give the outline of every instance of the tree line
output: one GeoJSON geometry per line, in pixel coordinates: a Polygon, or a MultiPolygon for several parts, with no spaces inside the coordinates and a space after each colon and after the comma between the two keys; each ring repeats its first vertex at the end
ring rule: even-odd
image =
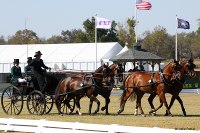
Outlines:
{"type": "MultiPolygon", "coordinates": [[[[79,29],[65,30],[61,31],[60,35],[54,35],[47,39],[43,38],[39,38],[35,32],[31,30],[27,29],[19,30],[13,35],[8,37],[7,42],[3,36],[0,37],[0,45],[9,44],[49,44],[72,43],[88,43],[95,42],[95,18],[93,17],[90,19],[88,19],[83,22],[83,30],[79,29]]],[[[143,48],[157,55],[167,59],[171,59],[174,58],[175,50],[175,35],[168,34],[166,28],[160,26],[156,26],[153,31],[145,31],[142,36],[143,37],[138,38],[138,43],[143,48]]],[[[127,43],[129,48],[132,48],[135,43],[135,30],[136,22],[134,18],[128,18],[125,24],[118,22],[112,21],[111,29],[97,29],[97,42],[119,42],[124,47],[127,43]]],[[[183,33],[178,34],[178,55],[179,59],[184,58],[189,58],[191,57],[196,58],[200,58],[200,51],[199,53],[200,45],[200,25],[197,30],[189,33],[183,33]]]]}

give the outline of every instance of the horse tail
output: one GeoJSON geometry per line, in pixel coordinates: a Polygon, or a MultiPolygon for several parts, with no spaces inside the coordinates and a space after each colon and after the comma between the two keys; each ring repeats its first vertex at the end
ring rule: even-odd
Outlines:
{"type": "Polygon", "coordinates": [[[129,99],[131,101],[135,101],[137,95],[134,93],[136,92],[132,93],[129,99]]]}
{"type": "Polygon", "coordinates": [[[62,78],[58,83],[57,87],[56,87],[55,92],[56,98],[59,94],[61,82],[66,78],[62,78]]]}
{"type": "MultiPolygon", "coordinates": [[[[123,82],[123,87],[124,85],[123,90],[123,92],[121,96],[120,95],[120,100],[122,104],[123,102],[123,98],[124,98],[126,94],[126,90],[128,89],[126,84],[126,80],[127,82],[131,77],[130,78],[131,74],[129,74],[125,79],[123,82]]],[[[136,96],[135,92],[131,94],[129,98],[130,101],[134,101],[135,100],[137,95],[136,96]]]]}
{"type": "Polygon", "coordinates": [[[124,89],[122,94],[121,95],[119,99],[120,100],[120,104],[121,106],[124,101],[123,100],[126,94],[126,90],[124,89]]]}

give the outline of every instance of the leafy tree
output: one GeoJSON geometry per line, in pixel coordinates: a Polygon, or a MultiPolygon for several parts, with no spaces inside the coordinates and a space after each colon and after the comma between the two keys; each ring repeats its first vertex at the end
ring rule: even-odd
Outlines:
{"type": "Polygon", "coordinates": [[[45,41],[50,44],[53,44],[64,43],[63,38],[59,35],[54,35],[50,38],[46,40],[48,41],[45,41]]]}
{"type": "Polygon", "coordinates": [[[31,30],[26,29],[24,30],[20,30],[16,32],[14,36],[12,36],[8,39],[8,43],[11,44],[35,44],[40,43],[40,42],[39,38],[38,38],[36,33],[31,30]]]}
{"type": "Polygon", "coordinates": [[[171,36],[168,35],[165,28],[161,27],[162,26],[158,26],[156,27],[155,28],[153,32],[147,31],[149,32],[147,32],[142,44],[143,48],[144,48],[149,51],[157,55],[161,56],[165,58],[173,58],[174,56],[174,41],[171,36]]]}
{"type": "Polygon", "coordinates": [[[127,19],[127,23],[124,27],[124,25],[120,23],[118,23],[118,33],[117,31],[119,41],[121,45],[122,43],[123,47],[126,43],[128,43],[128,47],[133,47],[133,46],[135,43],[135,32],[136,20],[135,22],[134,18],[129,18],[127,19]]]}
{"type": "Polygon", "coordinates": [[[83,27],[85,30],[86,37],[88,38],[89,42],[95,42],[95,19],[93,16],[91,20],[88,19],[83,22],[83,27]]]}
{"type": "MultiPolygon", "coordinates": [[[[115,21],[112,21],[111,29],[97,29],[97,42],[114,42],[118,41],[117,34],[116,25],[115,21]]],[[[87,20],[83,22],[83,25],[85,30],[85,34],[89,42],[95,42],[95,19],[93,16],[91,20],[87,19],[87,20]]]]}
{"type": "Polygon", "coordinates": [[[86,42],[84,43],[89,42],[85,33],[80,29],[76,30],[77,29],[74,29],[70,31],[69,30],[63,31],[62,30],[61,35],[63,42],[70,43],[79,43],[84,42],[86,42]]]}
{"type": "Polygon", "coordinates": [[[200,44],[200,24],[199,27],[195,33],[195,35],[193,37],[192,51],[194,56],[194,58],[200,58],[200,52],[199,54],[200,44]]]}
{"type": "Polygon", "coordinates": [[[6,42],[3,36],[1,36],[0,39],[0,45],[2,45],[6,44],[6,42]]]}

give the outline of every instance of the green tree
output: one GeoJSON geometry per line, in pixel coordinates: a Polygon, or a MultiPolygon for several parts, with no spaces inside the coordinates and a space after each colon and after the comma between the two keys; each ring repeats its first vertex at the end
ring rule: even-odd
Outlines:
{"type": "MultiPolygon", "coordinates": [[[[116,25],[115,21],[112,21],[112,24],[110,29],[97,29],[97,42],[114,42],[118,41],[117,34],[116,25]]],[[[87,19],[87,20],[83,22],[83,27],[85,30],[85,34],[89,42],[95,42],[95,19],[93,16],[91,20],[87,19]]]]}
{"type": "Polygon", "coordinates": [[[83,22],[83,27],[85,30],[86,37],[88,38],[89,42],[93,42],[91,43],[95,42],[95,19],[93,16],[91,20],[88,19],[83,22]]]}
{"type": "Polygon", "coordinates": [[[0,45],[2,45],[6,44],[6,42],[3,36],[1,36],[0,39],[0,45]]]}
{"type": "Polygon", "coordinates": [[[63,42],[70,43],[82,43],[85,42],[83,43],[89,42],[85,33],[86,32],[84,32],[80,29],[76,30],[78,29],[74,29],[70,31],[69,30],[63,31],[62,30],[61,35],[63,42]]]}
{"type": "Polygon", "coordinates": [[[128,18],[126,22],[126,23],[125,27],[123,24],[119,23],[118,24],[118,32],[117,30],[118,37],[120,44],[124,46],[127,42],[128,43],[128,47],[133,47],[133,46],[135,43],[135,32],[136,20],[135,22],[134,18],[128,18]]]}
{"type": "Polygon", "coordinates": [[[174,39],[168,34],[167,33],[166,29],[160,26],[156,26],[158,27],[155,27],[154,31],[152,32],[149,31],[145,32],[145,38],[144,38],[142,43],[142,47],[151,52],[162,57],[170,59],[174,57],[174,48],[175,42],[174,44],[174,39]]]}
{"type": "Polygon", "coordinates": [[[16,32],[14,36],[12,36],[8,39],[8,43],[11,44],[36,44],[41,42],[38,37],[36,33],[31,30],[25,29],[24,30],[20,30],[16,32]]]}
{"type": "Polygon", "coordinates": [[[50,44],[55,44],[64,43],[62,36],[58,35],[54,35],[48,39],[47,40],[46,42],[50,44]]]}

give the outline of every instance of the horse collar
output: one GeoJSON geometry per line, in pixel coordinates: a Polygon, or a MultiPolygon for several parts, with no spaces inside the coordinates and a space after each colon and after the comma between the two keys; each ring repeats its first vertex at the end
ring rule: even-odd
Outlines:
{"type": "Polygon", "coordinates": [[[161,72],[160,71],[160,76],[162,80],[165,84],[170,85],[170,83],[168,83],[164,76],[165,75],[161,72]]]}

